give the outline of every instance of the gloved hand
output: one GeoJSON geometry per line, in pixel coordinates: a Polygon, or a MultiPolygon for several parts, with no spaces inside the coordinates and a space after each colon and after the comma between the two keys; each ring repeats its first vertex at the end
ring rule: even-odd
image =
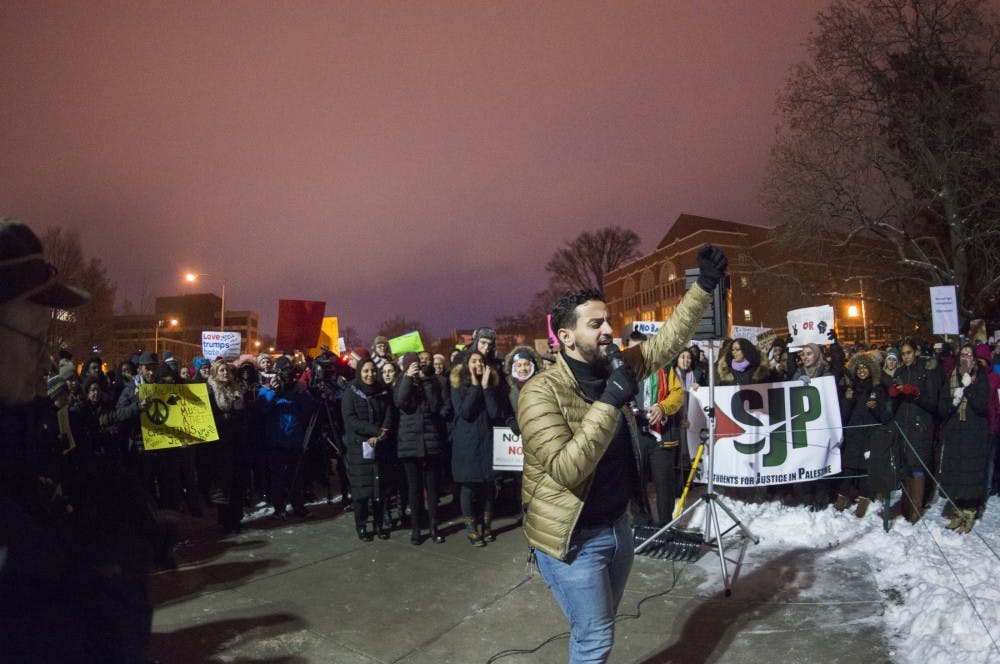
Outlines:
{"type": "Polygon", "coordinates": [[[805,387],[806,386],[810,385],[811,381],[810,377],[808,375],[804,374],[803,375],[799,377],[799,379],[802,383],[805,387]]]}
{"type": "Polygon", "coordinates": [[[831,328],[827,333],[828,340],[832,343],[836,343],[838,339],[835,329],[831,328]]]}
{"type": "Polygon", "coordinates": [[[920,389],[913,385],[909,384],[905,384],[900,387],[900,391],[904,396],[912,398],[916,398],[920,396],[920,389]]]}
{"type": "Polygon", "coordinates": [[[710,244],[705,244],[698,252],[696,257],[700,273],[697,279],[697,284],[710,294],[724,276],[729,261],[721,251],[710,244]]]}
{"type": "Polygon", "coordinates": [[[888,392],[889,396],[894,399],[900,397],[902,393],[898,385],[894,384],[890,386],[888,392]]]}
{"type": "Polygon", "coordinates": [[[605,388],[598,401],[620,408],[628,403],[636,394],[638,388],[636,376],[628,364],[624,363],[612,371],[607,380],[605,388]]]}

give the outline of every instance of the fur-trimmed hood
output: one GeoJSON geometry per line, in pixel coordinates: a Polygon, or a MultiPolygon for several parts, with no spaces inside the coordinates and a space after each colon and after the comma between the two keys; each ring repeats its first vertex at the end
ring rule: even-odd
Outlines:
{"type": "Polygon", "coordinates": [[[868,366],[870,376],[871,380],[876,381],[881,374],[882,368],[880,353],[877,355],[871,352],[857,353],[851,357],[847,364],[847,374],[852,381],[855,379],[857,366],[860,364],[864,364],[868,366]]]}
{"type": "Polygon", "coordinates": [[[515,383],[521,382],[514,378],[512,373],[513,363],[519,356],[527,355],[535,366],[535,373],[532,378],[544,369],[542,357],[532,348],[526,345],[514,347],[506,356],[504,364],[505,373],[508,383],[515,383]]]}
{"type": "MultiPolygon", "coordinates": [[[[720,384],[727,385],[731,385],[736,383],[735,375],[725,356],[721,356],[716,366],[720,384]]],[[[753,370],[753,383],[758,383],[769,382],[771,373],[769,367],[759,363],[753,370]]]]}

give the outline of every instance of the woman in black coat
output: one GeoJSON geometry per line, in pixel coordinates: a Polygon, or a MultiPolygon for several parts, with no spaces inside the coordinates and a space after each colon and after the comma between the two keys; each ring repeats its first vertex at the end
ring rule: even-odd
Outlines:
{"type": "Polygon", "coordinates": [[[216,361],[211,367],[207,385],[210,403],[219,437],[218,441],[205,446],[208,478],[212,487],[210,494],[217,511],[217,522],[224,532],[238,532],[243,515],[243,506],[247,464],[246,443],[249,414],[242,384],[237,381],[237,371],[234,365],[226,361],[216,361]]]}
{"type": "Polygon", "coordinates": [[[988,415],[990,388],[986,370],[977,363],[972,345],[966,344],[961,348],[957,365],[948,377],[940,393],[940,412],[944,420],[941,428],[942,454],[940,477],[941,490],[956,508],[957,513],[947,527],[965,534],[972,529],[977,511],[987,498],[985,482],[988,458],[988,415]]]}
{"type": "Polygon", "coordinates": [[[841,405],[841,414],[844,427],[844,440],[841,448],[842,474],[838,487],[835,508],[841,512],[849,506],[855,492],[859,501],[854,515],[863,518],[874,493],[889,493],[896,487],[895,470],[897,461],[892,449],[893,433],[885,426],[891,419],[887,391],[879,379],[881,369],[876,358],[868,353],[854,355],[848,364],[845,388],[841,405]]]}
{"type": "Polygon", "coordinates": [[[451,397],[455,416],[452,434],[452,470],[455,481],[461,484],[460,502],[468,539],[476,547],[494,539],[491,527],[494,492],[494,476],[492,466],[492,423],[500,414],[499,378],[480,352],[472,350],[451,373],[451,397]],[[479,506],[482,510],[483,533],[479,532],[479,506]]]}
{"type": "Polygon", "coordinates": [[[382,481],[382,473],[387,472],[391,464],[391,451],[388,445],[393,419],[392,395],[379,378],[379,373],[374,361],[368,357],[359,364],[355,378],[350,382],[342,397],[342,412],[345,428],[345,434],[354,518],[358,537],[364,541],[372,541],[374,535],[367,528],[370,500],[375,531],[380,539],[389,539],[389,533],[383,523],[383,505],[390,483],[382,481]]]}

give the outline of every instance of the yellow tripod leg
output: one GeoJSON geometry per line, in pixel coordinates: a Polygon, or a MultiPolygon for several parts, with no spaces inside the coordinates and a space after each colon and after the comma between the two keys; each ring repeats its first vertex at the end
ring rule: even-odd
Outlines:
{"type": "Polygon", "coordinates": [[[699,444],[695,457],[684,488],[682,494],[673,514],[673,518],[677,518],[683,509],[685,500],[693,481],[694,476],[704,449],[704,444],[699,444]]]}

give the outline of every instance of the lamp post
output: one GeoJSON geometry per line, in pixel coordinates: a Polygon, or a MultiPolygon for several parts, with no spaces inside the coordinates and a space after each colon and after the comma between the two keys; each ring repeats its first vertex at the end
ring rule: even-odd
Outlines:
{"type": "Polygon", "coordinates": [[[159,331],[160,328],[166,325],[172,327],[176,327],[180,322],[176,319],[167,319],[169,320],[159,319],[154,328],[154,353],[158,353],[159,331]]]}
{"type": "MultiPolygon", "coordinates": [[[[864,295],[863,279],[859,279],[860,290],[858,294],[860,298],[860,315],[862,319],[864,335],[864,339],[866,347],[870,344],[868,322],[866,311],[866,307],[864,295]]],[[[848,317],[855,318],[859,315],[858,307],[855,305],[848,306],[848,317]]]]}
{"type": "MultiPolygon", "coordinates": [[[[225,309],[225,284],[224,280],[221,284],[221,299],[220,322],[220,331],[224,331],[225,309]]],[[[195,273],[189,272],[185,274],[185,280],[190,283],[197,281],[199,277],[207,277],[212,275],[201,273],[195,273]]]]}

